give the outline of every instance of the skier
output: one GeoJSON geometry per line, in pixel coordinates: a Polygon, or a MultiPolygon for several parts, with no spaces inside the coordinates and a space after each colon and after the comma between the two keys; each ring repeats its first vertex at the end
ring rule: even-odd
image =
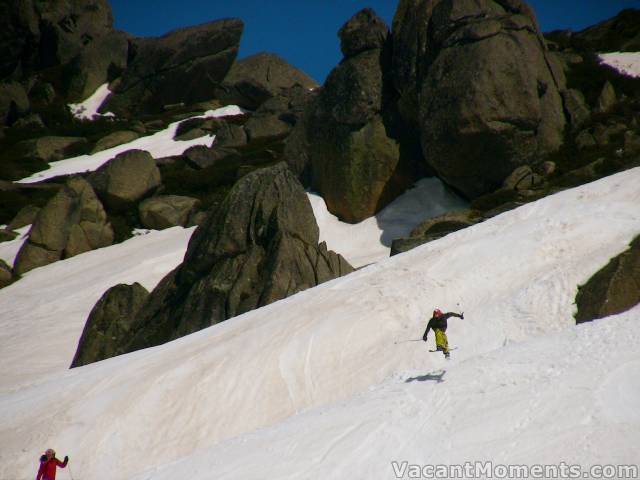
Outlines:
{"type": "Polygon", "coordinates": [[[56,453],[53,449],[47,449],[44,455],[41,456],[40,461],[40,465],[36,480],[55,480],[56,473],[57,467],[64,468],[67,466],[68,460],[69,460],[67,455],[62,462],[55,457],[56,453]]]}
{"type": "Polygon", "coordinates": [[[450,357],[448,341],[446,334],[447,324],[447,319],[451,317],[457,317],[464,320],[464,313],[459,314],[452,312],[445,313],[443,314],[441,310],[436,308],[433,313],[432,317],[429,321],[423,336],[423,341],[427,342],[428,332],[432,329],[434,330],[437,349],[436,351],[442,351],[446,359],[450,357]]]}

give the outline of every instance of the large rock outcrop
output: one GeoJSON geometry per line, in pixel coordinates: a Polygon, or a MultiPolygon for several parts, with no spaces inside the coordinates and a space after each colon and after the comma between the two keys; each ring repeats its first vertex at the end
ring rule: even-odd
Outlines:
{"type": "Polygon", "coordinates": [[[0,84],[0,127],[13,124],[19,118],[28,112],[30,107],[29,99],[23,86],[16,82],[4,82],[0,84]]]}
{"type": "MultiPolygon", "coordinates": [[[[345,221],[355,223],[373,215],[404,190],[403,186],[395,187],[400,160],[400,145],[395,135],[392,108],[387,99],[385,71],[388,61],[388,50],[387,46],[388,30],[384,22],[371,9],[365,9],[350,19],[339,32],[344,59],[330,74],[317,98],[307,112],[307,116],[293,134],[296,144],[306,150],[311,166],[312,187],[323,196],[330,211],[345,221]]],[[[306,166],[299,164],[300,155],[288,155],[294,159],[295,170],[303,172],[306,166]]]]}
{"type": "Polygon", "coordinates": [[[154,159],[147,151],[139,150],[130,150],[120,154],[102,166],[88,177],[95,190],[108,207],[115,210],[125,209],[154,191],[161,183],[161,175],[154,159]]]}
{"type": "Polygon", "coordinates": [[[277,55],[266,53],[259,53],[238,61],[232,66],[220,87],[216,91],[216,97],[229,104],[235,104],[254,111],[267,100],[278,95],[287,95],[287,91],[295,86],[299,86],[306,89],[313,89],[318,87],[318,83],[301,71],[293,66],[277,55]]]}
{"type": "Polygon", "coordinates": [[[15,261],[14,270],[19,275],[36,268],[95,249],[111,245],[114,239],[114,232],[108,220],[104,208],[87,181],[79,177],[72,177],[45,206],[39,211],[28,237],[19,252],[15,261]]]}
{"type": "Polygon", "coordinates": [[[613,259],[603,268],[599,271],[584,285],[580,286],[576,298],[577,312],[575,317],[578,324],[621,313],[640,303],[640,237],[637,237],[631,244],[629,249],[613,259]]]}
{"type": "Polygon", "coordinates": [[[636,8],[630,8],[622,11],[617,15],[610,19],[587,28],[577,33],[569,33],[573,44],[584,49],[588,49],[601,52],[613,52],[617,51],[628,52],[635,52],[640,51],[640,9],[636,8]]]}
{"type": "Polygon", "coordinates": [[[5,261],[0,259],[0,289],[5,287],[11,284],[14,279],[13,272],[11,268],[5,261]]]}
{"type": "Polygon", "coordinates": [[[563,80],[554,76],[554,69],[532,10],[521,0],[401,0],[394,22],[394,83],[401,97],[400,106],[406,121],[417,123],[426,160],[445,181],[469,197],[475,197],[493,190],[518,166],[535,162],[544,154],[561,146],[565,120],[559,88],[563,80]]]}
{"type": "Polygon", "coordinates": [[[220,84],[233,64],[238,52],[240,39],[243,29],[243,21],[236,19],[226,19],[176,30],[158,38],[138,38],[132,40],[129,64],[113,94],[102,107],[106,111],[111,111],[123,117],[139,112],[146,113],[155,113],[161,111],[164,106],[182,103],[189,104],[211,99],[215,88],[220,84]]]}
{"type": "Polygon", "coordinates": [[[169,228],[176,226],[186,226],[189,221],[190,215],[199,204],[199,200],[191,197],[171,195],[161,195],[147,199],[140,203],[139,208],[139,215],[142,225],[146,228],[159,230],[169,228]]]}
{"type": "Polygon", "coordinates": [[[192,237],[183,263],[160,282],[138,314],[132,330],[132,338],[124,350],[131,351],[166,342],[283,298],[323,282],[351,272],[352,268],[341,256],[327,249],[324,243],[319,244],[319,231],[308,199],[302,187],[283,162],[272,167],[256,171],[244,177],[236,184],[220,207],[210,213],[203,225],[198,228],[192,237]]]}
{"type": "Polygon", "coordinates": [[[105,292],[90,313],[82,334],[70,368],[78,367],[115,356],[121,353],[122,346],[127,343],[133,321],[150,293],[138,282],[131,285],[122,284],[114,286],[105,292]]]}
{"type": "Polygon", "coordinates": [[[21,0],[4,2],[0,6],[0,49],[3,53],[0,63],[0,77],[10,77],[15,80],[23,80],[38,72],[43,72],[55,80],[57,90],[71,100],[85,99],[99,86],[126,67],[128,47],[127,35],[114,29],[111,8],[107,0],[55,0],[49,1],[21,0]],[[56,74],[51,69],[58,69],[56,74]]]}

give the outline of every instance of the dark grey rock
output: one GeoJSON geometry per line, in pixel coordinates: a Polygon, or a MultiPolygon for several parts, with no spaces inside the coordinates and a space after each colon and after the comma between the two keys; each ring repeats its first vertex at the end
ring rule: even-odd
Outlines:
{"type": "Polygon", "coordinates": [[[568,114],[569,122],[574,130],[579,129],[590,117],[590,112],[583,95],[580,91],[574,89],[570,89],[563,92],[562,93],[565,108],[568,114]]]}
{"type": "Polygon", "coordinates": [[[525,165],[515,169],[513,173],[504,181],[502,188],[520,191],[527,190],[541,186],[545,180],[543,176],[534,172],[530,166],[525,165]]]}
{"type": "Polygon", "coordinates": [[[597,145],[596,141],[592,133],[587,130],[584,130],[578,134],[575,139],[575,143],[579,150],[582,150],[593,147],[597,145]]]}
{"type": "Polygon", "coordinates": [[[37,81],[31,88],[28,93],[29,98],[32,104],[42,107],[47,106],[52,104],[56,97],[56,92],[52,84],[47,82],[37,81]]]}
{"type": "Polygon", "coordinates": [[[0,259],[0,289],[6,287],[12,283],[14,279],[13,272],[11,268],[4,260],[0,259]]]}
{"type": "Polygon", "coordinates": [[[353,41],[359,38],[362,44],[377,45],[385,48],[370,48],[344,59],[329,75],[324,85],[295,129],[285,149],[287,161],[301,178],[310,176],[312,188],[322,195],[330,211],[344,221],[356,223],[373,215],[406,189],[414,179],[402,172],[399,132],[403,129],[388,96],[390,89],[385,77],[385,70],[388,66],[388,49],[385,42],[368,43],[365,39],[378,37],[381,31],[388,32],[381,18],[371,18],[372,12],[368,11],[352,19],[353,32],[345,25],[342,35],[354,35],[353,41]],[[366,28],[372,29],[368,34],[366,28]]]}
{"type": "Polygon", "coordinates": [[[338,276],[348,273],[353,270],[342,257],[326,249],[326,244],[318,245],[319,231],[308,199],[302,187],[285,165],[281,164],[247,174],[235,185],[221,206],[210,213],[206,221],[196,231],[192,237],[183,263],[165,278],[152,293],[137,317],[130,342],[124,350],[129,351],[163,343],[280,299],[338,276]]]}
{"type": "Polygon", "coordinates": [[[109,76],[126,66],[128,45],[126,34],[114,30],[112,12],[107,0],[92,0],[50,1],[23,0],[5,3],[0,15],[0,45],[3,55],[0,65],[0,77],[10,75],[16,78],[28,78],[33,75],[55,79],[58,87],[68,100],[75,101],[86,98],[100,85],[109,80],[109,76]]]}
{"type": "Polygon", "coordinates": [[[595,111],[598,112],[606,112],[612,108],[616,104],[617,100],[617,96],[614,87],[608,80],[604,85],[601,92],[596,104],[595,111]]]}
{"type": "Polygon", "coordinates": [[[169,228],[176,226],[187,226],[192,211],[199,205],[199,200],[191,197],[171,195],[162,195],[147,199],[140,203],[139,208],[139,215],[142,225],[146,228],[159,230],[169,228]]]}
{"type": "Polygon", "coordinates": [[[12,125],[12,129],[14,130],[18,129],[34,131],[42,131],[46,128],[41,116],[38,114],[30,114],[26,116],[21,118],[20,118],[12,125]]]}
{"type": "Polygon", "coordinates": [[[248,142],[260,142],[284,138],[289,134],[292,128],[291,125],[281,120],[278,115],[255,115],[244,125],[244,130],[246,133],[248,142]]]}
{"type": "Polygon", "coordinates": [[[76,137],[43,136],[35,139],[22,141],[16,147],[22,156],[26,157],[39,159],[48,162],[61,160],[69,156],[74,154],[74,150],[84,146],[87,142],[86,138],[76,137]]]}
{"type": "Polygon", "coordinates": [[[29,225],[33,224],[38,214],[41,209],[33,205],[27,205],[21,209],[11,221],[8,225],[8,230],[16,230],[29,225]]]}
{"type": "Polygon", "coordinates": [[[71,367],[73,368],[85,365],[112,357],[122,353],[122,347],[128,340],[131,333],[131,328],[137,314],[150,293],[137,282],[132,285],[119,284],[106,291],[90,313],[81,336],[71,367]]]}
{"type": "Polygon", "coordinates": [[[0,83],[0,127],[7,125],[11,125],[28,112],[30,107],[30,103],[24,88],[18,82],[9,82],[5,83],[0,83]]]}
{"type": "MultiPolygon", "coordinates": [[[[640,11],[635,4],[633,8],[626,8],[613,18],[606,20],[579,32],[571,32],[571,41],[583,49],[588,51],[611,52],[636,52],[640,50],[640,11]]],[[[632,7],[632,2],[630,2],[628,7],[632,7]]]]}
{"type": "Polygon", "coordinates": [[[114,132],[98,140],[91,153],[95,153],[115,147],[124,144],[129,143],[135,140],[140,137],[140,134],[136,132],[128,130],[114,132]]]}
{"type": "Polygon", "coordinates": [[[419,126],[424,158],[445,181],[467,196],[473,198],[496,189],[513,170],[521,165],[532,164],[561,145],[565,123],[562,101],[559,92],[564,80],[555,76],[544,42],[531,9],[521,1],[467,0],[405,0],[400,3],[394,22],[394,82],[400,94],[400,108],[406,122],[419,126]]]}
{"type": "Polygon", "coordinates": [[[482,221],[483,217],[481,213],[475,210],[460,210],[462,211],[451,212],[427,219],[415,228],[407,238],[394,239],[392,243],[390,256],[406,252],[426,243],[436,240],[456,231],[466,228],[482,221]]]}
{"type": "Polygon", "coordinates": [[[243,126],[225,122],[223,122],[220,127],[215,133],[215,147],[238,148],[245,146],[248,142],[247,134],[243,126]]]}
{"type": "Polygon", "coordinates": [[[102,166],[95,172],[89,176],[89,180],[100,197],[108,207],[117,210],[125,209],[150,194],[161,185],[161,177],[160,172],[153,158],[148,152],[140,150],[130,150],[120,154],[102,166]]]}
{"type": "Polygon", "coordinates": [[[137,112],[150,113],[159,113],[164,105],[181,104],[187,105],[211,99],[215,88],[219,85],[231,67],[236,57],[243,28],[242,20],[228,19],[176,30],[158,38],[141,38],[132,40],[131,59],[120,83],[102,108],[121,116],[127,116],[137,112]]]}
{"type": "Polygon", "coordinates": [[[15,273],[21,274],[39,267],[95,249],[111,245],[114,239],[114,234],[103,207],[88,182],[80,177],[72,177],[44,207],[38,212],[28,237],[17,255],[14,266],[15,273]]]}
{"type": "Polygon", "coordinates": [[[355,14],[338,32],[341,42],[341,50],[344,57],[349,58],[367,50],[380,49],[383,47],[389,32],[387,25],[371,8],[366,8],[355,14]]]}
{"type": "Polygon", "coordinates": [[[631,244],[629,249],[613,259],[590,279],[586,284],[579,287],[576,298],[577,312],[575,316],[577,323],[582,323],[624,312],[640,303],[640,237],[637,237],[631,244]]]}
{"type": "Polygon", "coordinates": [[[626,130],[626,125],[619,123],[614,123],[612,124],[599,124],[594,127],[593,132],[593,136],[596,142],[600,146],[606,146],[611,143],[612,137],[617,136],[623,135],[626,130]]]}
{"type": "Polygon", "coordinates": [[[625,153],[633,155],[640,153],[640,135],[632,131],[626,131],[625,134],[624,145],[624,149],[625,153]]]}
{"type": "Polygon", "coordinates": [[[193,118],[184,121],[179,124],[173,139],[183,141],[190,140],[213,134],[225,123],[221,120],[216,118],[193,118]]]}
{"type": "Polygon", "coordinates": [[[198,169],[202,169],[209,168],[224,160],[238,157],[238,152],[234,149],[214,145],[213,147],[199,146],[192,147],[185,151],[182,156],[189,166],[198,169]]]}
{"type": "Polygon", "coordinates": [[[272,97],[285,94],[290,89],[296,86],[300,86],[304,89],[313,89],[318,87],[317,82],[301,71],[288,63],[276,54],[260,53],[245,58],[235,63],[225,78],[223,83],[216,91],[216,96],[225,103],[238,105],[251,110],[255,110],[266,101],[272,97]]]}

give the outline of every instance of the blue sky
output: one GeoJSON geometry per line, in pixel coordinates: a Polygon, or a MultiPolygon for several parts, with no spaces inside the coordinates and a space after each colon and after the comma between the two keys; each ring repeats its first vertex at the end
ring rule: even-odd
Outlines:
{"type": "MultiPolygon", "coordinates": [[[[329,72],[341,59],[337,31],[354,13],[367,6],[371,7],[390,24],[397,5],[397,0],[180,0],[111,0],[117,28],[139,36],[158,36],[170,30],[222,18],[237,17],[245,21],[245,30],[241,45],[240,58],[262,51],[277,53],[322,83],[329,72]]],[[[536,12],[543,31],[568,28],[576,31],[613,16],[624,8],[640,8],[640,0],[528,0],[536,12]]]]}

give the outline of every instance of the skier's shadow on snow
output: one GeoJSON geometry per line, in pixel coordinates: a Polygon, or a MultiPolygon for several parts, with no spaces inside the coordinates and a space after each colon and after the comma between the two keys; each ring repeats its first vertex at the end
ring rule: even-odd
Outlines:
{"type": "Polygon", "coordinates": [[[441,370],[436,372],[420,376],[414,377],[409,378],[405,380],[405,383],[410,383],[416,381],[424,382],[425,381],[435,381],[436,383],[440,383],[444,382],[443,378],[447,370],[441,370]]]}

